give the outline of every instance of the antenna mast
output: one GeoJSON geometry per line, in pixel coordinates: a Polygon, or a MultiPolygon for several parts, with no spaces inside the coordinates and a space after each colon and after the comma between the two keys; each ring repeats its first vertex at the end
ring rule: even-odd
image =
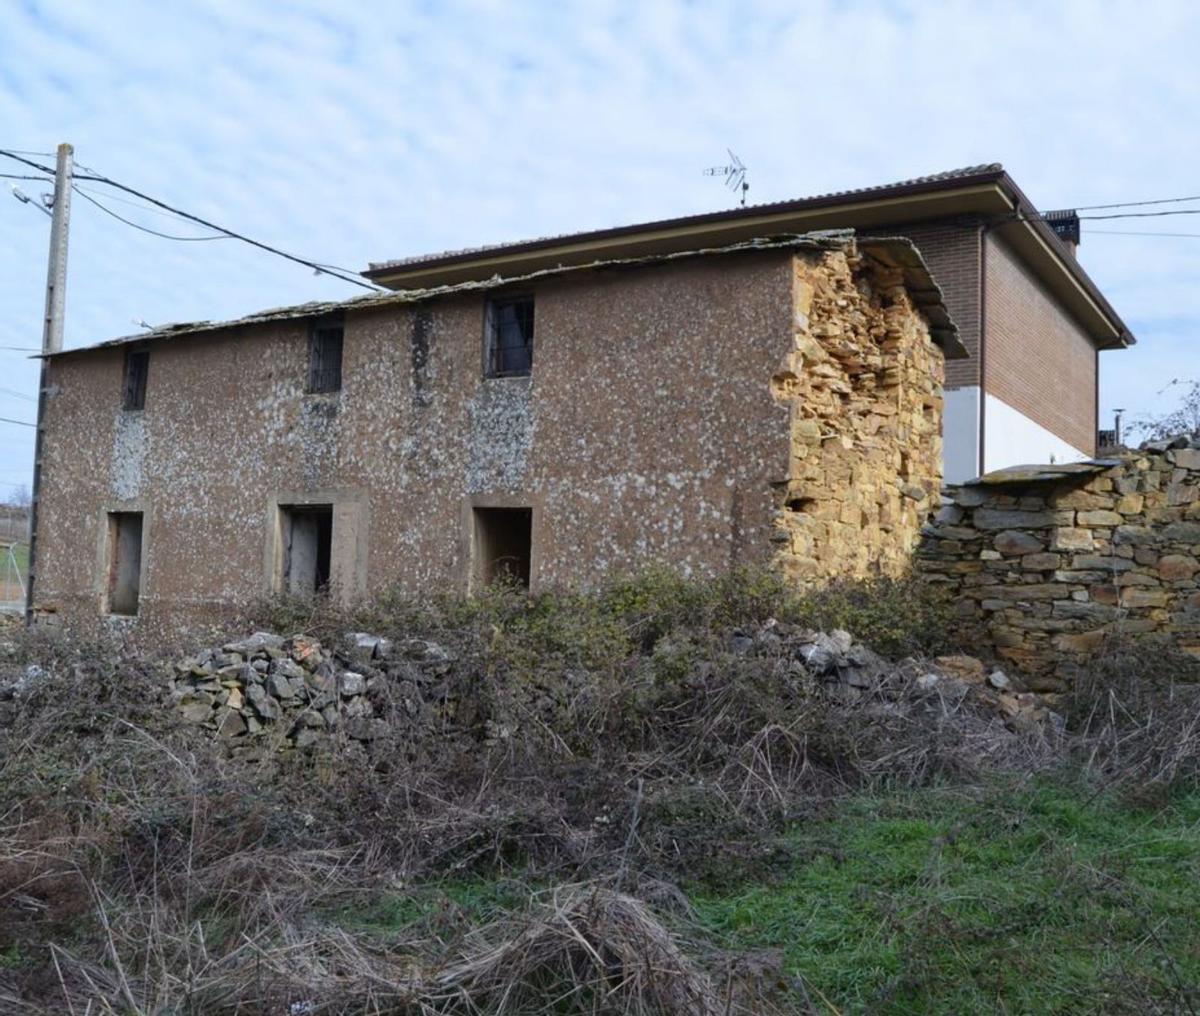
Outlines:
{"type": "Polygon", "coordinates": [[[725,165],[708,168],[703,171],[704,176],[723,177],[727,186],[731,191],[740,192],[740,206],[745,207],[749,185],[746,180],[747,170],[745,166],[732,150],[726,148],[731,162],[725,165]]]}

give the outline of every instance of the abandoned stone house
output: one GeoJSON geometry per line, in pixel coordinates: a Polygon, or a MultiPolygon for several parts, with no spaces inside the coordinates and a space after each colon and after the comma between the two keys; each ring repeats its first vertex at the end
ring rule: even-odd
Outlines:
{"type": "Polygon", "coordinates": [[[797,580],[901,570],[940,491],[943,360],[964,354],[938,288],[911,241],[826,234],[776,236],[713,247],[597,259],[587,265],[492,271],[486,280],[451,279],[335,304],[309,304],[227,322],[184,325],[50,357],[33,610],[38,618],[127,618],[141,628],[203,623],[272,591],[309,593],[326,586],[344,598],[395,586],[411,591],[466,590],[503,574],[531,586],[589,583],[657,561],[700,576],[771,559],[797,580]]]}
{"type": "Polygon", "coordinates": [[[200,619],[273,591],[308,593],[325,586],[348,598],[396,584],[408,590],[467,589],[503,574],[530,586],[587,582],[658,561],[698,575],[771,559],[797,582],[903,570],[946,478],[957,481],[1014,461],[1083,459],[1095,451],[1098,353],[1130,345],[1132,336],[1074,258],[1078,219],[1039,215],[1001,167],[992,164],[875,188],[659,222],[372,265],[366,274],[393,292],[335,304],[308,304],[225,322],[175,326],[51,357],[31,610],[38,616],[200,619]]]}
{"type": "Polygon", "coordinates": [[[1077,461],[1097,454],[1099,352],[1126,348],[1136,340],[1078,261],[1079,219],[1072,211],[1040,213],[999,163],[946,172],[905,182],[671,220],[379,264],[366,274],[393,289],[485,278],[494,272],[527,271],[550,265],[580,264],[618,252],[622,256],[701,246],[718,246],[774,233],[846,228],[913,239],[944,293],[946,305],[969,356],[947,365],[944,475],[948,482],[959,483],[995,469],[1021,463],[1077,461]]]}

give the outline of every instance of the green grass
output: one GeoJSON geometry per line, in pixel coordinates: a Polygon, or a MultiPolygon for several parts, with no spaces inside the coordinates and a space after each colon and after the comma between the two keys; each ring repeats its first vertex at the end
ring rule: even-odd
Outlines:
{"type": "MultiPolygon", "coordinates": [[[[7,544],[0,548],[0,599],[19,594],[20,586],[12,572],[12,563],[8,556],[7,544]]],[[[18,543],[12,548],[22,583],[26,579],[28,572],[28,554],[29,548],[27,543],[18,543]]]]}
{"type": "MultiPolygon", "coordinates": [[[[787,837],[797,859],[776,883],[687,887],[702,930],[723,948],[783,950],[787,974],[798,975],[817,1011],[832,1014],[1095,1013],[1192,1012],[1180,986],[1193,993],[1189,1004],[1200,1009],[1200,791],[1187,794],[1152,812],[1094,795],[1085,788],[1046,781],[1015,787],[932,789],[856,797],[838,804],[833,816],[793,828],[787,837]]],[[[434,927],[477,925],[520,909],[529,899],[529,888],[518,881],[476,880],[422,887],[327,916],[347,929],[398,942],[434,927]]]]}
{"type": "Polygon", "coordinates": [[[409,891],[381,897],[366,904],[349,905],[325,916],[347,931],[364,933],[379,940],[401,940],[411,933],[418,933],[429,924],[442,925],[446,923],[481,925],[521,909],[529,899],[530,889],[528,884],[511,881],[474,879],[415,886],[409,891]]]}
{"type": "Polygon", "coordinates": [[[780,884],[721,891],[697,889],[691,894],[703,925],[734,947],[783,949],[789,972],[801,976],[818,1008],[845,1013],[1072,1013],[1149,1011],[1156,1005],[1187,1013],[1179,985],[1200,986],[1200,794],[1192,794],[1153,814],[1109,801],[1090,801],[1083,790],[1045,783],[1012,792],[926,791],[856,799],[839,806],[837,818],[791,832],[802,859],[780,884]]]}

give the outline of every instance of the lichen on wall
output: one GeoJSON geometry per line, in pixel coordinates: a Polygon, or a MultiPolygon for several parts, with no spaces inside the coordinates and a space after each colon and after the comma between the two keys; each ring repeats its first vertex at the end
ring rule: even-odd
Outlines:
{"type": "Polygon", "coordinates": [[[791,456],[787,478],[777,484],[776,561],[785,574],[799,582],[903,572],[940,487],[943,354],[930,340],[928,324],[913,304],[899,269],[886,267],[852,251],[832,251],[819,256],[795,258],[793,347],[771,382],[774,396],[790,409],[791,456]]]}
{"type": "Polygon", "coordinates": [[[491,379],[479,387],[469,405],[470,428],[469,459],[466,488],[469,493],[520,491],[526,479],[528,457],[533,439],[532,381],[527,377],[491,379]]]}
{"type": "Polygon", "coordinates": [[[140,496],[148,442],[143,413],[139,411],[123,411],[116,418],[112,455],[110,460],[112,497],[119,501],[131,500],[140,496]]]}
{"type": "Polygon", "coordinates": [[[806,578],[896,570],[908,554],[928,490],[935,489],[941,354],[928,337],[948,325],[915,253],[884,240],[860,254],[849,236],[818,236],[529,279],[538,306],[532,378],[486,378],[483,368],[485,287],[346,306],[341,392],[305,392],[309,340],[305,309],[154,340],[142,438],[121,418],[121,350],[73,351],[52,360],[53,382],[62,388],[49,407],[39,602],[42,611],[89,620],[98,614],[97,526],[114,498],[134,490],[148,525],[138,631],[198,624],[253,600],[276,583],[278,505],[295,501],[335,504],[334,557],[354,562],[353,588],[365,592],[467,589],[472,571],[472,507],[487,503],[532,509],[532,587],[591,585],[653,565],[705,577],[778,558],[790,574],[806,578]],[[889,271],[874,254],[903,258],[918,311],[898,270],[889,271]]]}

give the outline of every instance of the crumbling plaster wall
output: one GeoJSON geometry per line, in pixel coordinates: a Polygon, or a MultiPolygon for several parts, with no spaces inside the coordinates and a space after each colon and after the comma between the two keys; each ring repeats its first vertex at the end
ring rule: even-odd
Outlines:
{"type": "Polygon", "coordinates": [[[472,504],[527,505],[534,510],[534,585],[594,583],[606,575],[660,563],[700,576],[777,557],[797,579],[897,569],[907,554],[924,494],[937,487],[937,415],[942,359],[901,286],[843,253],[781,250],[722,256],[544,280],[537,287],[533,377],[483,379],[484,295],[472,293],[346,313],[342,391],[322,396],[303,393],[308,343],[305,321],[284,321],[152,343],[145,408],[134,423],[120,407],[123,354],[120,348],[68,355],[52,361],[37,607],[61,617],[95,618],[99,605],[94,561],[107,512],[137,503],[148,522],[139,627],[196,625],[255,599],[270,587],[279,503],[332,501],[335,506],[334,569],[347,596],[397,585],[411,592],[468,588],[472,504]],[[814,511],[796,512],[797,499],[820,502],[814,511]]]}

